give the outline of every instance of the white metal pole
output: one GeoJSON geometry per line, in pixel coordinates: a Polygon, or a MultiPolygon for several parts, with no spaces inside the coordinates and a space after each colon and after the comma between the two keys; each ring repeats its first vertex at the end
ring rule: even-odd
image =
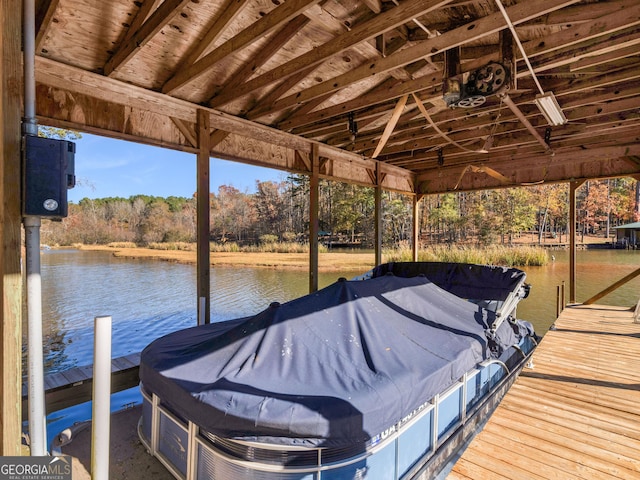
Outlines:
{"type": "Polygon", "coordinates": [[[111,316],[99,316],[94,319],[94,355],[93,378],[92,423],[91,458],[91,464],[92,480],[109,480],[110,410],[111,380],[111,332],[112,320],[111,316]]]}
{"type": "Polygon", "coordinates": [[[46,435],[46,415],[44,393],[42,311],[40,262],[40,231],[41,219],[37,217],[25,217],[24,221],[26,248],[26,266],[28,333],[28,389],[30,450],[32,456],[42,456],[47,454],[46,435]]]}

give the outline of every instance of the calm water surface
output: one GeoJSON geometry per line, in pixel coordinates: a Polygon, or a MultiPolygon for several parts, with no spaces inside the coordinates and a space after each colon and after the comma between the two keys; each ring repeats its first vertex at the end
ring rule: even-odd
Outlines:
{"type": "MultiPolygon", "coordinates": [[[[157,261],[118,259],[108,253],[67,250],[51,250],[42,253],[43,318],[45,342],[45,359],[47,373],[93,363],[93,318],[100,315],[111,315],[113,320],[112,355],[116,357],[140,351],[153,339],[175,330],[196,325],[196,266],[157,261]]],[[[211,322],[252,315],[266,308],[272,301],[285,302],[308,293],[308,278],[305,272],[258,268],[232,268],[216,267],[211,270],[211,322]]],[[[517,317],[531,321],[542,334],[555,319],[557,285],[565,281],[568,301],[568,251],[553,251],[556,260],[544,267],[525,268],[532,291],[530,297],[520,302],[517,317]]],[[[640,266],[640,252],[615,250],[578,251],[577,284],[577,301],[583,301],[640,266]]],[[[631,306],[640,296],[640,277],[604,298],[598,303],[631,306]]],[[[361,272],[350,271],[320,275],[320,287],[328,285],[341,276],[349,278],[361,272]]]]}
{"type": "MultiPolygon", "coordinates": [[[[117,357],[140,351],[152,340],[167,333],[196,325],[196,266],[157,261],[119,259],[106,252],[90,252],[71,250],[50,250],[42,253],[43,329],[45,340],[45,374],[93,363],[93,330],[94,316],[111,315],[113,323],[112,356],[117,357]]],[[[252,315],[268,307],[272,301],[285,302],[308,293],[308,276],[305,272],[258,268],[232,268],[214,267],[211,272],[211,322],[252,315]]],[[[568,251],[552,251],[556,259],[547,266],[526,268],[527,280],[532,286],[531,295],[518,305],[518,317],[532,322],[539,333],[544,333],[555,320],[557,286],[565,281],[568,301],[568,251]]],[[[640,266],[640,251],[595,250],[577,252],[577,301],[583,301],[640,266]]],[[[50,414],[48,432],[50,438],[74,422],[90,418],[90,405],[50,414]]],[[[640,295],[640,276],[598,303],[630,306],[636,303],[640,295]]],[[[139,393],[134,389],[112,398],[112,408],[117,410],[127,403],[139,401],[139,393]]],[[[319,287],[327,286],[342,276],[349,278],[363,272],[350,271],[320,275],[319,287]]]]}

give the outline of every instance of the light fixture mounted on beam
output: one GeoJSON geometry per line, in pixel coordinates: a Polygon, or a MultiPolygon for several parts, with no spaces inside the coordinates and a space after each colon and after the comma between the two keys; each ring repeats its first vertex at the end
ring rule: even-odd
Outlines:
{"type": "Polygon", "coordinates": [[[552,126],[557,126],[566,124],[568,121],[556,99],[553,92],[545,92],[545,93],[537,95],[534,101],[547,121],[552,126]]]}

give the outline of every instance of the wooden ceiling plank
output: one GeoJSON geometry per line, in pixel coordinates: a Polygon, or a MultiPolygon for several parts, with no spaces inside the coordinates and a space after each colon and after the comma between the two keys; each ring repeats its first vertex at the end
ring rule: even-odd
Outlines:
{"type": "MultiPolygon", "coordinates": [[[[346,112],[355,111],[376,105],[413,92],[420,92],[428,88],[438,88],[437,96],[441,97],[441,79],[439,78],[431,83],[423,77],[406,82],[400,82],[393,78],[387,79],[370,92],[342,103],[331,106],[324,109],[312,112],[305,116],[295,116],[280,124],[281,128],[288,130],[321,121],[327,122],[332,118],[338,116],[343,116],[346,112]]],[[[278,110],[291,107],[290,101],[285,99],[273,103],[274,110],[278,110]]],[[[425,101],[429,101],[430,95],[425,95],[425,101]]]]}
{"type": "Polygon", "coordinates": [[[381,13],[382,9],[382,4],[381,0],[363,0],[363,1],[368,8],[372,11],[377,14],[381,13]]]}
{"type": "Polygon", "coordinates": [[[190,51],[185,60],[181,63],[181,67],[177,69],[178,71],[194,64],[218,39],[230,23],[234,21],[243,8],[249,0],[226,0],[225,4],[220,7],[219,15],[216,16],[215,20],[203,38],[203,39],[195,43],[194,48],[190,51]]]}
{"type": "MultiPolygon", "coordinates": [[[[394,91],[395,87],[401,84],[407,86],[397,75],[384,80],[365,94],[361,95],[350,101],[312,113],[310,112],[318,105],[311,101],[307,102],[292,115],[287,118],[287,124],[279,121],[279,128],[288,129],[314,122],[318,120],[325,119],[329,116],[328,111],[336,111],[338,115],[344,115],[345,111],[351,112],[361,108],[380,103],[379,97],[384,96],[384,100],[388,100],[393,99],[420,89],[420,84],[417,80],[414,84],[410,78],[409,80],[411,87],[405,88],[403,92],[395,95],[389,95],[390,92],[394,91]],[[310,110],[304,107],[308,104],[315,105],[310,110]]],[[[405,67],[405,72],[410,76],[421,68],[419,65],[414,64],[405,67]]],[[[271,112],[278,109],[276,98],[270,105],[271,112]]],[[[318,98],[328,98],[333,94],[328,94],[318,98]]],[[[376,57],[379,53],[380,52],[376,52],[376,57]]]]}
{"type": "Polygon", "coordinates": [[[296,74],[286,78],[262,98],[256,104],[246,115],[249,119],[253,120],[261,117],[269,112],[269,108],[275,100],[284,94],[300,82],[318,67],[314,65],[296,74]]]}
{"type": "Polygon", "coordinates": [[[626,47],[613,49],[613,51],[591,55],[576,62],[571,63],[570,67],[570,71],[573,72],[584,70],[584,69],[608,63],[614,62],[621,59],[632,56],[640,57],[640,51],[637,46],[640,41],[638,38],[638,43],[634,43],[626,47]]]}
{"type": "Polygon", "coordinates": [[[131,23],[122,41],[122,44],[126,44],[132,38],[134,34],[138,32],[141,27],[151,14],[163,0],[143,0],[142,4],[139,9],[135,17],[131,23]]]}
{"type": "Polygon", "coordinates": [[[403,111],[405,106],[408,99],[408,95],[403,95],[397,102],[390,119],[385,127],[384,131],[380,138],[379,142],[371,158],[377,158],[380,153],[385,146],[391,135],[403,111]]]}
{"type": "Polygon", "coordinates": [[[56,11],[60,0],[51,0],[48,2],[44,2],[40,5],[41,9],[36,12],[36,23],[35,52],[37,53],[42,50],[42,44],[52,23],[56,11]]]}
{"type": "Polygon", "coordinates": [[[640,24],[640,4],[636,4],[609,14],[603,17],[597,18],[590,22],[583,23],[550,35],[542,42],[535,40],[530,41],[523,45],[527,54],[530,58],[536,56],[541,52],[548,53],[549,50],[546,44],[547,38],[554,42],[558,47],[566,48],[575,45],[588,42],[627,28],[640,24]]]}
{"type": "Polygon", "coordinates": [[[631,32],[619,31],[609,34],[609,38],[605,41],[592,40],[579,48],[570,48],[558,50],[537,58],[534,67],[537,72],[542,73],[569,66],[570,67],[573,63],[593,56],[605,54],[613,51],[631,46],[638,45],[640,38],[640,28],[636,27],[631,28],[631,32]]]}
{"type": "MultiPolygon", "coordinates": [[[[343,115],[345,111],[349,111],[386,100],[390,96],[396,96],[406,92],[418,91],[419,86],[426,86],[423,77],[409,82],[396,84],[394,88],[388,88],[380,90],[382,95],[364,95],[344,103],[330,107],[321,111],[317,111],[303,117],[297,118],[291,118],[285,123],[280,126],[287,129],[298,127],[304,124],[314,122],[321,119],[327,121],[332,115],[343,115]]],[[[551,35],[545,39],[546,53],[551,52],[564,44],[565,40],[564,34],[558,37],[551,35]]],[[[274,104],[274,108],[280,108],[288,104],[287,99],[283,99],[274,104]]],[[[434,78],[432,87],[439,90],[439,80],[434,78]]],[[[537,45],[541,42],[533,40],[525,44],[525,50],[528,45],[537,45]]],[[[571,82],[570,89],[574,91],[579,82],[571,82]]],[[[531,74],[527,71],[519,74],[518,77],[526,77],[531,74]]],[[[587,90],[593,90],[594,86],[586,84],[584,88],[587,90]]],[[[614,74],[609,72],[607,77],[611,79],[614,74]]],[[[546,68],[539,65],[535,65],[539,69],[546,68]]],[[[483,59],[482,62],[486,62],[490,59],[483,59]]],[[[585,53],[585,55],[593,55],[593,53],[585,53]]],[[[553,90],[558,94],[555,86],[553,90]]],[[[429,102],[429,97],[424,99],[429,102]]],[[[569,85],[568,80],[565,84],[569,85]]],[[[438,92],[437,97],[441,96],[438,92]]]]}
{"type": "MultiPolygon", "coordinates": [[[[311,134],[316,131],[327,127],[337,122],[343,122],[346,124],[348,120],[348,116],[350,112],[344,112],[342,116],[337,116],[329,120],[308,125],[304,125],[303,127],[290,130],[294,134],[306,135],[311,134]]],[[[384,104],[380,103],[370,108],[353,111],[356,120],[360,122],[364,119],[381,114],[385,114],[392,110],[394,106],[394,102],[385,102],[384,104]]]]}
{"type": "Polygon", "coordinates": [[[288,22],[303,12],[306,8],[319,2],[321,0],[288,0],[265,15],[259,20],[246,28],[203,57],[188,68],[179,71],[165,83],[162,89],[163,93],[169,94],[202,75],[217,62],[231,54],[249,45],[280,27],[284,23],[288,22]]]}
{"type": "Polygon", "coordinates": [[[165,0],[143,24],[136,32],[132,34],[127,42],[123,43],[120,47],[107,62],[104,67],[105,75],[109,76],[128,61],[165,26],[192,0],[165,0]]]}
{"type": "Polygon", "coordinates": [[[299,15],[290,21],[261,49],[250,59],[244,63],[241,69],[236,72],[217,93],[224,94],[233,89],[253,75],[258,68],[265,63],[297,33],[310,21],[305,15],[299,15]]]}
{"type": "MultiPolygon", "coordinates": [[[[587,122],[605,115],[622,115],[627,111],[631,112],[638,105],[633,96],[637,91],[637,81],[632,81],[626,85],[618,85],[613,89],[602,88],[611,84],[611,80],[604,74],[591,84],[589,96],[576,92],[569,96],[564,95],[569,91],[571,85],[563,85],[565,89],[555,90],[562,97],[565,110],[572,109],[569,119],[573,122],[587,122]]],[[[449,134],[460,141],[489,134],[483,130],[493,128],[496,116],[499,111],[499,106],[480,109],[475,117],[469,118],[464,111],[447,111],[444,116],[440,115],[433,117],[436,122],[451,121],[449,134]],[[451,115],[461,115],[457,123],[451,115]]],[[[407,152],[422,148],[434,148],[442,143],[438,138],[434,138],[430,132],[419,127],[423,122],[413,122],[402,125],[402,132],[395,139],[407,142],[387,148],[387,154],[407,152]]],[[[367,133],[364,139],[354,146],[355,151],[363,151],[372,147],[366,143],[367,133]]],[[[510,121],[511,117],[500,111],[501,122],[510,121]]],[[[546,126],[538,121],[530,119],[538,128],[546,126]]],[[[506,127],[497,129],[498,134],[506,134],[506,127]]],[[[377,138],[380,132],[371,133],[371,138],[377,138]]],[[[540,113],[535,109],[530,109],[538,118],[540,113]]],[[[509,131],[514,131],[512,126],[508,126],[509,131]]],[[[561,132],[565,131],[568,127],[564,127],[561,132]]]]}
{"type": "Polygon", "coordinates": [[[408,21],[414,17],[423,15],[447,4],[451,0],[424,0],[419,2],[406,2],[374,17],[370,20],[360,24],[331,41],[321,45],[306,53],[287,62],[282,65],[251,80],[240,86],[231,94],[216,97],[211,105],[216,107],[226,104],[255,90],[294,74],[303,69],[320,63],[333,56],[357,44],[374,38],[381,33],[388,31],[408,21]]]}
{"type": "MultiPolygon", "coordinates": [[[[419,44],[399,51],[386,57],[374,60],[343,74],[304,90],[279,100],[276,108],[286,108],[309,100],[332,91],[336,91],[376,74],[383,74],[391,70],[402,67],[425,57],[425,52],[431,55],[443,52],[453,47],[477,40],[500,31],[505,28],[503,16],[498,12],[424,41],[419,44]]],[[[575,3],[580,0],[565,0],[561,2],[550,0],[537,0],[523,3],[507,8],[507,12],[514,24],[524,22],[544,13],[575,3]]]]}

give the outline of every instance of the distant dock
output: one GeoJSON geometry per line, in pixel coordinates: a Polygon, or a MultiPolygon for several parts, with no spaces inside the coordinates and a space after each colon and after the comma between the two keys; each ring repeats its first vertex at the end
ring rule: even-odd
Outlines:
{"type": "Polygon", "coordinates": [[[596,305],[579,305],[566,308],[555,322],[555,329],[546,334],[533,356],[534,368],[523,371],[482,430],[471,443],[448,475],[447,479],[545,479],[554,478],[625,479],[640,478],[640,330],[639,307],[634,311],[627,308],[596,305]]]}

